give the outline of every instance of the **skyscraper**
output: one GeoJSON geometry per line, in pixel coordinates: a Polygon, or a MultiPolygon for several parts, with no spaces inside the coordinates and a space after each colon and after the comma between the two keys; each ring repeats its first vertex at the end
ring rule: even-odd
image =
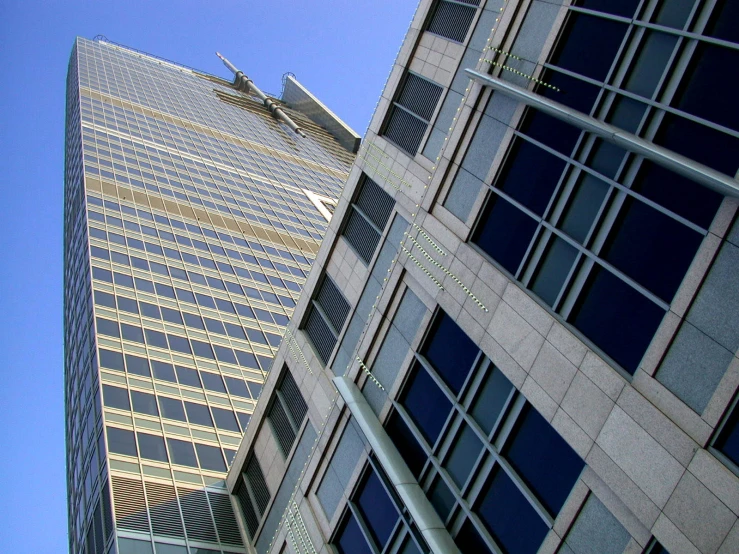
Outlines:
{"type": "Polygon", "coordinates": [[[344,190],[227,481],[244,537],[258,554],[497,553],[518,554],[739,553],[739,169],[739,111],[731,68],[739,67],[739,2],[732,0],[421,0],[344,190]]]}
{"type": "Polygon", "coordinates": [[[288,74],[283,81],[282,101],[264,95],[239,71],[230,82],[99,38],[76,40],[70,60],[67,85],[64,260],[65,388],[68,498],[70,552],[77,554],[130,553],[185,554],[244,551],[224,484],[225,472],[236,450],[350,168],[360,138],[288,74]]]}

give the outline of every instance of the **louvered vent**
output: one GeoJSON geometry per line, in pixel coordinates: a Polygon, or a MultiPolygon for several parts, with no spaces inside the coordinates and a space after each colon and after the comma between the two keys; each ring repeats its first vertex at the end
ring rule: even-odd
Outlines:
{"type": "Polygon", "coordinates": [[[216,542],[217,539],[205,493],[203,490],[191,490],[178,487],[177,491],[180,499],[187,535],[190,540],[196,540],[216,542]]]}
{"type": "Polygon", "coordinates": [[[111,501],[110,497],[109,486],[107,482],[104,482],[102,488],[102,501],[105,531],[105,536],[108,537],[113,533],[113,519],[111,501]]]}
{"type": "Polygon", "coordinates": [[[250,537],[254,537],[255,534],[259,525],[259,517],[256,512],[248,491],[247,486],[243,480],[242,481],[239,487],[236,491],[236,494],[240,502],[242,511],[250,537]]]}
{"type": "Polygon", "coordinates": [[[307,405],[290,371],[286,371],[280,387],[282,398],[294,422],[299,428],[307,412],[307,405]]]}
{"type": "Polygon", "coordinates": [[[436,9],[427,30],[430,32],[460,43],[465,39],[476,11],[475,6],[479,5],[479,0],[465,0],[455,1],[441,0],[437,5],[436,9]]]}
{"type": "Polygon", "coordinates": [[[175,489],[173,486],[169,485],[146,482],[145,486],[153,533],[157,535],[180,537],[184,538],[184,532],[175,489]]]}
{"type": "Polygon", "coordinates": [[[326,277],[317,295],[316,300],[334,328],[337,333],[341,330],[348,314],[350,307],[348,303],[332,280],[328,277],[326,277]]]}
{"type": "Polygon", "coordinates": [[[264,514],[270,499],[270,494],[261,468],[257,459],[253,455],[246,468],[246,479],[254,496],[255,503],[258,510],[260,519],[264,514]]]}
{"type": "Polygon", "coordinates": [[[207,493],[213,513],[219,537],[221,543],[226,544],[239,546],[243,545],[239,530],[235,519],[232,506],[228,496],[211,492],[207,493]]]}
{"type": "Polygon", "coordinates": [[[275,393],[268,417],[277,441],[284,456],[287,457],[294,443],[298,432],[307,412],[307,405],[290,372],[286,367],[282,380],[275,393]]]}
{"type": "Polygon", "coordinates": [[[404,150],[413,155],[417,152],[442,92],[442,87],[432,82],[408,72],[402,88],[392,108],[383,134],[404,150]]]}
{"type": "Polygon", "coordinates": [[[380,239],[383,230],[393,209],[395,202],[382,188],[373,181],[365,176],[362,186],[355,202],[352,206],[344,233],[346,239],[365,262],[369,263],[380,239]]]}
{"type": "Polygon", "coordinates": [[[315,307],[312,307],[304,329],[324,364],[327,362],[336,344],[337,339],[326,322],[315,307]]]}
{"type": "Polygon", "coordinates": [[[279,400],[275,400],[270,410],[269,419],[281,450],[284,456],[288,455],[296,436],[296,434],[289,420],[282,404],[279,400]]]}
{"type": "Polygon", "coordinates": [[[149,534],[149,525],[144,494],[143,485],[141,481],[116,476],[112,476],[113,494],[115,506],[115,521],[118,528],[145,532],[149,534]]]}

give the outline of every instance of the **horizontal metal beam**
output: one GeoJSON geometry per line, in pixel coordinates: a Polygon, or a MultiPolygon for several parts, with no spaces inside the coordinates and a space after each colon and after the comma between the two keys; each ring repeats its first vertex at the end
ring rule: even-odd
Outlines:
{"type": "Polygon", "coordinates": [[[334,377],[333,381],[355,420],[370,444],[379,462],[430,548],[434,554],[461,554],[445,526],[392,441],[355,383],[346,377],[334,377]]]}
{"type": "Polygon", "coordinates": [[[725,196],[739,197],[739,182],[729,176],[656,144],[552,100],[501,79],[477,72],[471,69],[465,69],[466,73],[475,80],[501,93],[549,115],[595,135],[602,139],[643,157],[661,166],[700,184],[725,196]]]}

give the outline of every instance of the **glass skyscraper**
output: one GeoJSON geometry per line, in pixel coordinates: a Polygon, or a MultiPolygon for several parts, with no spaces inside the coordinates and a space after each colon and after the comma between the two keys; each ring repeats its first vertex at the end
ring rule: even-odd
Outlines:
{"type": "Polygon", "coordinates": [[[67,79],[64,260],[65,386],[69,536],[72,554],[134,553],[183,554],[244,551],[223,479],[250,417],[353,160],[360,138],[289,75],[284,78],[281,107],[303,132],[299,135],[273,116],[261,101],[224,80],[106,41],[77,38],[72,52],[67,79]]]}

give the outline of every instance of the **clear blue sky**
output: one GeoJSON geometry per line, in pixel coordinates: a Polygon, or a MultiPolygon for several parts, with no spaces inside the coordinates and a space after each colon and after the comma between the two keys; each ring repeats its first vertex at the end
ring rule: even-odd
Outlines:
{"type": "Polygon", "coordinates": [[[230,77],[214,53],[218,49],[265,90],[279,93],[282,73],[292,70],[301,82],[359,133],[363,135],[418,0],[234,0],[230,1],[158,0],[0,0],[0,197],[2,208],[0,223],[0,413],[0,550],[17,554],[67,552],[66,496],[64,441],[62,300],[63,142],[66,68],[74,37],[103,34],[111,40],[215,74],[230,77]]]}

